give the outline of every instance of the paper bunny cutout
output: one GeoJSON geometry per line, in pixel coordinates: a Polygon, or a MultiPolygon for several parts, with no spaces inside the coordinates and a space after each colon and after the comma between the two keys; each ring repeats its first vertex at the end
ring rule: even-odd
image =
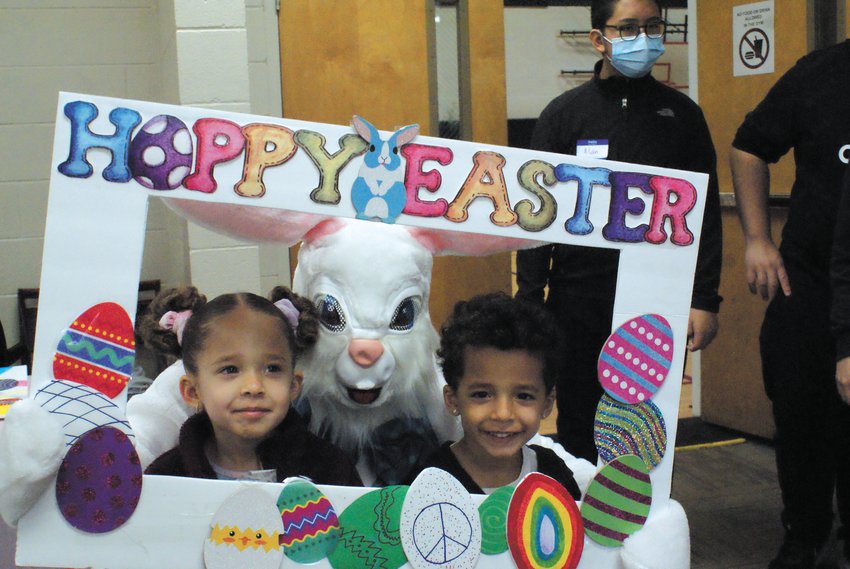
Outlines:
{"type": "Polygon", "coordinates": [[[419,133],[418,125],[405,126],[392,134],[387,140],[383,139],[377,129],[365,119],[355,115],[352,121],[352,125],[360,136],[370,144],[352,188],[351,198],[357,214],[357,219],[377,219],[386,223],[393,223],[402,212],[406,203],[406,191],[404,183],[405,171],[405,162],[399,148],[414,139],[419,133]]]}

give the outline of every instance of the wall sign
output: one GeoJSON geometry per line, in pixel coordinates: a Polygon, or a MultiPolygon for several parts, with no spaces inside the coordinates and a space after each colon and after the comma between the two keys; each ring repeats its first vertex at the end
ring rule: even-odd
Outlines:
{"type": "Polygon", "coordinates": [[[775,34],[774,25],[774,0],[768,0],[762,2],[733,6],[732,50],[733,58],[733,76],[739,76],[773,73],[774,69],[775,34]]]}

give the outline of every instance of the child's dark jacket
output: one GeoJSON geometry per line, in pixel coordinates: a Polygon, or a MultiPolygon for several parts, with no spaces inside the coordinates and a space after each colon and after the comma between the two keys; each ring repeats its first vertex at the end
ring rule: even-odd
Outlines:
{"type": "MultiPolygon", "coordinates": [[[[307,477],[316,484],[362,486],[362,482],[354,466],[344,453],[332,445],[309,432],[297,412],[291,409],[285,418],[258,447],[257,453],[264,469],[276,469],[278,482],[293,476],[307,477]]],[[[146,470],[146,474],[178,476],[213,479],[217,477],[206,455],[205,444],[213,435],[212,425],[207,414],[203,411],[189,418],[181,428],[178,446],[157,458],[146,470]]]]}
{"type": "MultiPolygon", "coordinates": [[[[408,482],[411,483],[420,472],[426,468],[433,467],[446,471],[458,480],[469,493],[484,494],[483,490],[469,475],[459,462],[450,448],[452,441],[445,443],[420,466],[416,468],[408,482]]],[[[553,478],[563,486],[575,500],[581,499],[581,494],[572,472],[558,455],[551,450],[537,445],[527,445],[535,452],[537,459],[537,467],[536,471],[553,478]]]]}

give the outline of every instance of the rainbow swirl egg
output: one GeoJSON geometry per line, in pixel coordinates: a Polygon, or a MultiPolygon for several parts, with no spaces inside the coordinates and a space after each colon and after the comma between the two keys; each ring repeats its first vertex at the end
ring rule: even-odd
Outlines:
{"type": "Polygon", "coordinates": [[[516,486],[508,511],[507,539],[510,551],[518,569],[575,569],[583,551],[583,527],[578,507],[568,491],[555,480],[540,473],[530,473],[516,486]]]}

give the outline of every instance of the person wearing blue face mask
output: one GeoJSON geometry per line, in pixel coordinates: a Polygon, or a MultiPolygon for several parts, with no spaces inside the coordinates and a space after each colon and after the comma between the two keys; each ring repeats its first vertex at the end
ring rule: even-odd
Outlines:
{"type": "MultiPolygon", "coordinates": [[[[707,347],[717,334],[722,240],[715,150],[701,109],[685,95],[655,80],[649,72],[662,52],[665,27],[660,0],[592,0],[590,44],[602,56],[590,81],[555,98],[542,112],[533,133],[530,147],[539,150],[708,173],[709,181],[689,322],[689,350],[694,351],[707,347]]],[[[560,441],[572,454],[593,461],[598,459],[593,436],[594,417],[602,392],[597,376],[597,358],[611,330],[619,254],[617,250],[551,244],[517,253],[517,297],[544,304],[556,317],[564,329],[564,365],[557,382],[557,430],[560,441]]]]}
{"type": "Polygon", "coordinates": [[[660,18],[651,17],[645,24],[627,21],[614,25],[605,24],[604,28],[616,29],[620,36],[610,39],[602,33],[601,38],[611,45],[611,54],[604,53],[616,71],[629,78],[635,79],[648,75],[658,58],[664,53],[663,38],[666,26],[664,21],[660,18]]]}

